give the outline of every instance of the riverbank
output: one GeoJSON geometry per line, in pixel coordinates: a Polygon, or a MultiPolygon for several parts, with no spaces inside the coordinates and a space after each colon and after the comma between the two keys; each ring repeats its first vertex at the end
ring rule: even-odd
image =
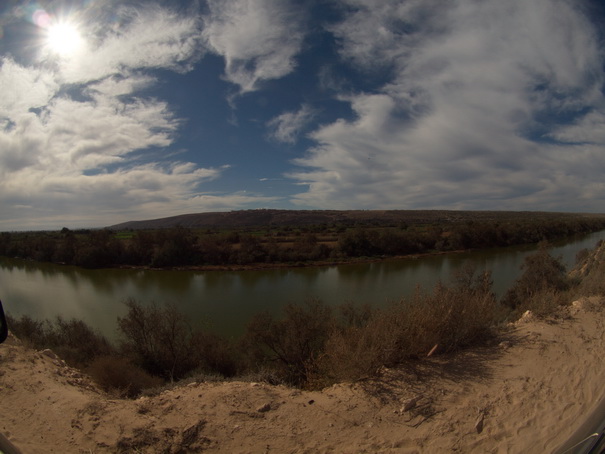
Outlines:
{"type": "Polygon", "coordinates": [[[93,269],[103,269],[122,266],[155,269],[237,270],[288,267],[306,264],[312,266],[361,262],[378,258],[422,255],[427,253],[472,250],[537,243],[567,238],[575,234],[585,234],[605,229],[605,216],[583,214],[493,212],[486,217],[484,213],[460,212],[407,218],[384,218],[380,212],[364,214],[363,221],[346,218],[334,223],[308,224],[299,219],[302,224],[283,225],[270,222],[248,224],[237,227],[224,225],[213,228],[191,228],[180,226],[147,230],[82,230],[72,231],[67,228],[53,232],[3,232],[0,236],[0,255],[43,262],[58,263],[93,269]]]}
{"type": "Polygon", "coordinates": [[[379,263],[387,261],[410,260],[416,260],[426,257],[454,255],[473,251],[470,249],[459,249],[461,250],[443,251],[435,251],[419,254],[373,257],[361,257],[337,259],[299,262],[273,263],[263,263],[219,265],[206,265],[162,267],[122,265],[114,267],[117,269],[151,271],[187,271],[200,272],[215,271],[219,272],[224,271],[256,271],[305,268],[317,268],[335,266],[359,264],[379,263]]]}
{"type": "Polygon", "coordinates": [[[26,452],[200,452],[383,452],[518,452],[535,453],[550,452],[567,439],[601,396],[605,363],[594,360],[605,347],[605,314],[603,302],[596,298],[581,300],[561,309],[556,318],[538,320],[526,317],[504,329],[490,345],[468,350],[456,355],[432,357],[406,364],[396,369],[386,369],[375,379],[335,385],[322,391],[308,392],[260,383],[233,382],[191,383],[133,401],[116,399],[99,391],[87,377],[68,367],[50,352],[35,352],[14,339],[0,346],[0,430],[26,452]]]}
{"type": "MultiPolygon", "coordinates": [[[[0,258],[0,283],[2,300],[8,313],[16,318],[26,314],[35,319],[75,318],[85,322],[111,340],[117,339],[116,318],[124,316],[126,311],[123,301],[130,297],[144,304],[176,303],[188,317],[193,326],[206,326],[215,333],[230,338],[238,338],[243,334],[250,319],[258,312],[267,311],[277,317],[282,316],[284,306],[290,303],[301,304],[310,299],[317,298],[332,306],[350,302],[378,307],[411,295],[418,285],[429,291],[438,282],[449,282],[453,272],[462,266],[470,265],[479,270],[491,270],[494,283],[493,289],[498,298],[502,297],[518,276],[525,256],[535,250],[530,247],[512,247],[451,254],[443,254],[398,260],[383,260],[365,264],[359,263],[337,266],[287,268],[267,270],[197,272],[193,271],[125,269],[110,269],[94,270],[14,259],[0,258]],[[49,288],[59,297],[49,298],[49,288]]],[[[586,249],[593,249],[598,240],[605,240],[605,232],[581,237],[567,243],[554,244],[551,252],[554,257],[561,257],[569,270],[574,265],[577,252],[586,249]]]]}

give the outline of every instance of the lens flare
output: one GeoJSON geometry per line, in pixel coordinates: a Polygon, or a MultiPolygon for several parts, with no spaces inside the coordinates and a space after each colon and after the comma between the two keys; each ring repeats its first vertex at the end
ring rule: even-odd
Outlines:
{"type": "Polygon", "coordinates": [[[39,27],[47,29],[51,24],[52,20],[50,15],[44,10],[40,9],[37,9],[32,15],[32,19],[33,23],[39,27]]]}

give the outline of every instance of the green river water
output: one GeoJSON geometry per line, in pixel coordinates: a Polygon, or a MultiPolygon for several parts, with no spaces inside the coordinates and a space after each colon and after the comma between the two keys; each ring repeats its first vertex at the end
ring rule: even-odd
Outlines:
{"type": "MultiPolygon", "coordinates": [[[[116,338],[116,318],[127,313],[123,301],[127,298],[133,298],[144,304],[171,302],[187,315],[193,325],[201,325],[224,336],[237,336],[242,333],[248,320],[257,312],[268,310],[277,314],[283,305],[291,302],[300,303],[310,298],[319,298],[332,306],[345,302],[368,303],[382,305],[410,294],[418,285],[430,289],[438,280],[447,281],[453,271],[468,262],[480,269],[492,270],[495,292],[501,296],[520,274],[519,268],[525,256],[534,251],[535,247],[524,246],[420,257],[359,264],[250,271],[208,271],[136,270],[114,269],[92,270],[0,257],[0,297],[7,311],[14,316],[26,314],[39,319],[60,316],[83,320],[110,338],[116,338]]],[[[605,231],[554,244],[551,254],[562,257],[569,270],[573,266],[577,252],[585,248],[593,248],[598,240],[605,239],[605,231]]]]}

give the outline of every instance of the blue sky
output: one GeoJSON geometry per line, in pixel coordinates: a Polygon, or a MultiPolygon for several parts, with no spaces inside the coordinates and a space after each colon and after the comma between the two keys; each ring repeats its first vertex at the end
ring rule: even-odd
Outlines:
{"type": "Polygon", "coordinates": [[[604,6],[598,0],[399,0],[253,0],[143,1],[113,0],[29,1],[3,0],[0,15],[0,230],[103,226],[134,219],[156,218],[186,213],[257,208],[322,209],[438,209],[574,211],[605,212],[604,6]]]}

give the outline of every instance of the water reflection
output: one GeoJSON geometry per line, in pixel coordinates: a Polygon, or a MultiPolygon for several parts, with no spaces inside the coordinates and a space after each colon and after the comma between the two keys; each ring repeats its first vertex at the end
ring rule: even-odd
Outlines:
{"type": "MultiPolygon", "coordinates": [[[[376,262],[336,266],[248,271],[220,271],[204,272],[113,269],[105,270],[89,270],[4,258],[0,258],[0,296],[11,314],[17,316],[25,314],[38,318],[53,318],[58,315],[82,319],[110,337],[116,336],[116,317],[125,315],[126,309],[122,302],[128,298],[134,298],[144,304],[171,302],[179,307],[194,324],[202,325],[224,335],[237,336],[242,333],[247,322],[254,314],[264,310],[276,313],[287,303],[299,303],[316,296],[329,304],[337,305],[349,301],[379,305],[410,295],[417,286],[431,288],[437,281],[447,281],[455,270],[468,263],[482,270],[492,270],[495,291],[500,297],[519,275],[519,267],[525,257],[536,249],[531,247],[519,247],[376,262]]],[[[552,255],[561,255],[568,268],[572,266],[578,250],[594,247],[597,240],[605,239],[605,231],[556,245],[552,255]]]]}

